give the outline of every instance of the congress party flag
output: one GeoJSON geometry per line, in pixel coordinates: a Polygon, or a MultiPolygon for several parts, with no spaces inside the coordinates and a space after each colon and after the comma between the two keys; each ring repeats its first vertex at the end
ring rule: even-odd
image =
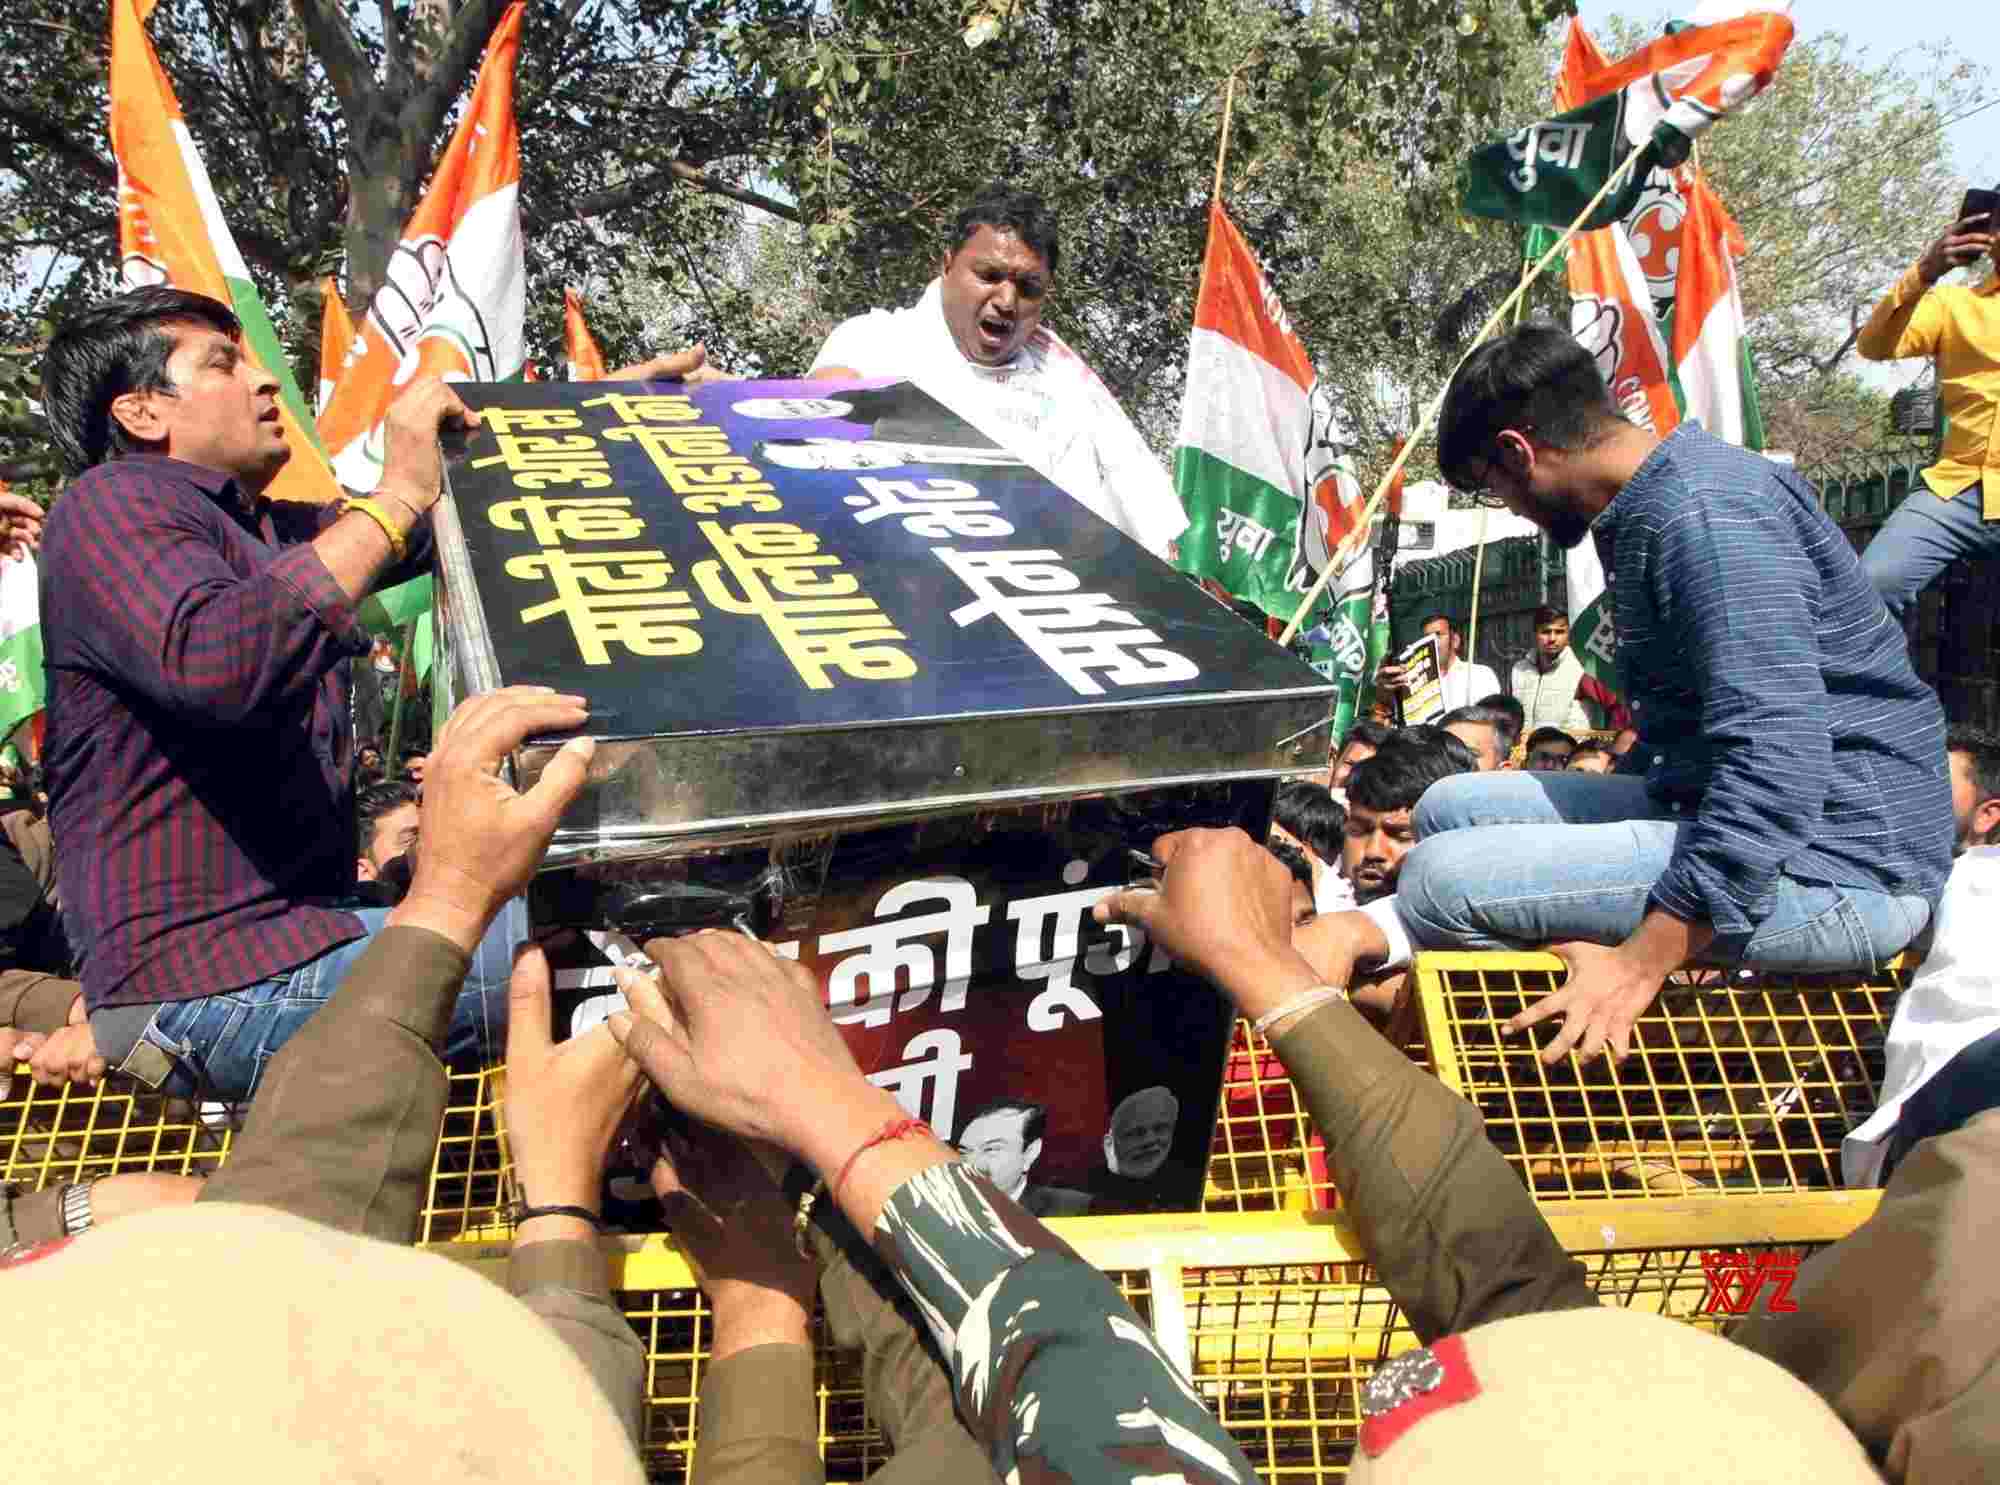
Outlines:
{"type": "Polygon", "coordinates": [[[311,418],[276,333],[230,231],[171,84],[159,62],[145,26],[155,0],[112,0],[109,135],[118,173],[121,279],[126,289],[162,284],[209,296],[230,307],[241,323],[245,346],[258,363],[279,381],[279,414],[292,456],[266,492],[271,498],[323,502],[340,494],[311,429],[311,418]]]}
{"type": "Polygon", "coordinates": [[[1706,182],[1697,176],[1685,187],[1686,212],[1683,222],[1669,349],[1685,418],[1698,420],[1709,433],[1743,447],[1760,450],[1764,445],[1762,421],[1749,354],[1734,259],[1744,249],[1741,235],[1706,182]]]}
{"type": "Polygon", "coordinates": [[[340,378],[355,339],[355,328],[334,279],[329,275],[321,280],[323,311],[316,410],[323,413],[340,378]]]}
{"type": "Polygon", "coordinates": [[[585,318],[581,298],[573,288],[564,290],[565,312],[565,349],[569,378],[573,381],[595,381],[605,379],[606,367],[602,354],[591,333],[585,318]]]}
{"type": "Polygon", "coordinates": [[[1619,60],[1582,72],[1552,118],[1529,125],[1474,152],[1460,177],[1461,206],[1470,214],[1564,228],[1574,221],[1635,152],[1639,154],[1620,184],[1592,210],[1583,228],[1597,228],[1625,219],[1643,195],[1653,169],[1674,167],[1688,158],[1693,142],[1723,116],[1767,87],[1793,34],[1793,22],[1780,12],[1761,11],[1711,25],[1682,28],[1619,60]]]}
{"type": "MultiPolygon", "coordinates": [[[[1593,355],[1618,406],[1629,420],[1664,437],[1678,425],[1680,416],[1669,381],[1668,352],[1654,317],[1646,280],[1622,223],[1573,237],[1567,264],[1573,335],[1593,355]]],[[[1571,628],[1571,646],[1588,673],[1615,691],[1615,642],[1602,567],[1593,541],[1586,540],[1566,553],[1566,589],[1571,628]]]]}
{"type": "Polygon", "coordinates": [[[514,110],[514,78],[525,0],[513,0],[490,38],[471,100],[393,254],[360,328],[357,348],[319,423],[343,483],[357,489],[374,489],[382,472],[381,421],[397,390],[421,372],[476,382],[518,378],[525,360],[525,276],[519,208],[519,143],[514,110]]]}
{"type": "Polygon", "coordinates": [[[43,710],[46,703],[46,684],[39,616],[37,564],[31,554],[0,559],[0,741],[12,735],[16,729],[43,710]]]}
{"type": "MultiPolygon", "coordinates": [[[[1340,572],[1333,609],[1324,622],[1305,633],[1311,665],[1325,678],[1338,684],[1330,740],[1338,748],[1355,722],[1365,714],[1373,692],[1373,679],[1390,647],[1387,571],[1382,554],[1365,547],[1340,572]]],[[[1397,467],[1384,502],[1390,523],[1401,518],[1405,468],[1397,467]]],[[[1392,461],[1401,448],[1401,440],[1389,453],[1392,461]]]]}
{"type": "Polygon", "coordinates": [[[1214,201],[1190,348],[1181,420],[1174,456],[1175,485],[1190,522],[1178,541],[1179,566],[1278,617],[1289,618],[1302,595],[1358,518],[1360,492],[1351,461],[1311,362],[1249,247],[1220,205],[1214,201]]]}

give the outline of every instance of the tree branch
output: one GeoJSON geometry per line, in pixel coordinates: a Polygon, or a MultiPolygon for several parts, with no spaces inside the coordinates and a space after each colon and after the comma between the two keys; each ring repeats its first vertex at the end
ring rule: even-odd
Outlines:
{"type": "Polygon", "coordinates": [[[497,24],[511,0],[462,0],[432,61],[432,71],[423,88],[404,111],[407,125],[420,140],[434,140],[445,118],[478,63],[497,24]]]}
{"type": "Polygon", "coordinates": [[[376,89],[371,70],[340,12],[339,0],[294,0],[310,44],[320,61],[349,122],[357,123],[371,113],[376,89]]]}
{"type": "Polygon", "coordinates": [[[102,186],[116,190],[118,178],[116,165],[61,127],[50,116],[16,108],[0,97],[0,121],[13,126],[28,140],[58,155],[102,186]]]}
{"type": "Polygon", "coordinates": [[[227,64],[237,76],[242,93],[241,111],[255,127],[262,147],[267,172],[274,177],[281,173],[282,163],[272,127],[272,117],[265,90],[258,85],[270,79],[269,61],[263,49],[262,27],[246,23],[241,27],[242,45],[236,45],[237,29],[216,13],[212,0],[203,0],[212,26],[218,35],[231,39],[226,48],[227,64]]]}
{"type": "Polygon", "coordinates": [[[401,27],[396,15],[395,0],[381,0],[379,7],[383,37],[384,76],[394,85],[403,85],[414,76],[408,65],[408,58],[401,27]]]}
{"type": "Polygon", "coordinates": [[[574,199],[562,215],[579,220],[587,219],[636,205],[653,197],[679,181],[705,192],[725,197],[795,223],[802,222],[802,217],[796,208],[761,194],[717,180],[685,161],[673,160],[661,169],[621,185],[574,199]]]}

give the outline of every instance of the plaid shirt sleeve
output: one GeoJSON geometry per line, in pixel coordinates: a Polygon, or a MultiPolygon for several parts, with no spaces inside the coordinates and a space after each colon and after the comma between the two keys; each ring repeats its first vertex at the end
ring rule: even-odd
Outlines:
{"type": "Polygon", "coordinates": [[[1258,1477],[1243,1454],[1106,1276],[1086,1264],[1045,1226],[961,1164],[952,1161],[926,1169],[897,1189],[879,1218],[875,1242],[940,1344],[954,1387],[960,1417],[986,1450],[995,1472],[1004,1479],[1058,1479],[1089,1485],[1172,1479],[1195,1485],[1254,1485],[1258,1477]]]}
{"type": "Polygon", "coordinates": [[[1827,691],[1815,651],[1797,638],[1818,632],[1818,585],[1809,564],[1784,559],[1798,540],[1784,524],[1777,502],[1721,499],[1697,488],[1656,526],[1652,589],[1661,621],[1684,639],[1692,688],[1701,698],[1700,733],[1711,749],[1712,769],[1698,810],[1650,898],[1681,920],[1709,920],[1723,939],[1746,939],[1773,908],[1777,878],[1786,862],[1813,842],[1833,768],[1827,691]]]}
{"type": "Polygon", "coordinates": [[[224,518],[193,509],[136,469],[102,481],[66,513],[77,550],[91,552],[93,561],[77,564],[70,578],[84,589],[96,623],[76,638],[91,660],[179,718],[203,725],[228,726],[286,704],[309,704],[327,671],[343,656],[365,653],[368,644],[345,596],[314,549],[304,544],[286,549],[262,572],[246,577],[230,566],[208,521],[224,518]]]}

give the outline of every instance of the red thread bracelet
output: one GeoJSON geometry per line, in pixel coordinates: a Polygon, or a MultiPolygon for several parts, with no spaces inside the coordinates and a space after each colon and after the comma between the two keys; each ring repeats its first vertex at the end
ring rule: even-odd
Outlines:
{"type": "Polygon", "coordinates": [[[837,1204],[844,1183],[858,1159],[873,1148],[905,1137],[914,1133],[931,1133],[927,1124],[921,1119],[906,1117],[889,1122],[863,1143],[847,1158],[831,1187],[831,1198],[837,1204]]]}

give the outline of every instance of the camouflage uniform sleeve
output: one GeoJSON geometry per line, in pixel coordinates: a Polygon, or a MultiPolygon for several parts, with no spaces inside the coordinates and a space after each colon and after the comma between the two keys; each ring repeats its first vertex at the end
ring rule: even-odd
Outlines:
{"type": "Polygon", "coordinates": [[[1109,1280],[1084,1262],[1041,1223],[960,1163],[932,1166],[898,1189],[882,1212],[874,1243],[920,1310],[943,1352],[961,1415],[1003,1480],[1101,1485],[1151,1478],[1255,1485],[1254,1469],[1109,1280]]]}

